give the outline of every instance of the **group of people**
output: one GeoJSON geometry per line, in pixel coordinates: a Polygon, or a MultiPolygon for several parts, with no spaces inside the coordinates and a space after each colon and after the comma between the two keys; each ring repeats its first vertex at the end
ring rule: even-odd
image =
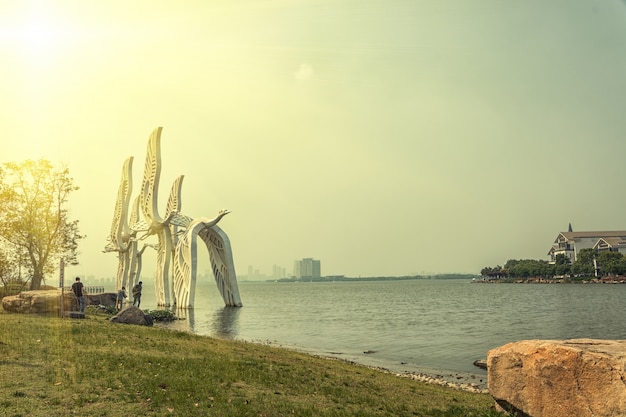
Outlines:
{"type": "MultiPolygon", "coordinates": [[[[142,281],[139,281],[132,289],[133,302],[133,306],[140,307],[142,288],[142,281]]],[[[118,291],[117,296],[116,305],[116,309],[120,310],[122,308],[124,301],[127,297],[125,287],[123,287],[118,291]]]]}
{"type": "MultiPolygon", "coordinates": [[[[72,286],[72,290],[76,297],[78,302],[80,312],[84,313],[86,302],[86,297],[85,299],[86,292],[85,288],[79,277],[76,277],[73,285],[72,286]]],[[[133,306],[140,307],[141,300],[142,286],[142,281],[139,281],[132,289],[133,302],[133,306]]],[[[118,291],[116,301],[116,309],[120,310],[122,308],[124,301],[127,297],[125,287],[123,287],[118,291]]]]}

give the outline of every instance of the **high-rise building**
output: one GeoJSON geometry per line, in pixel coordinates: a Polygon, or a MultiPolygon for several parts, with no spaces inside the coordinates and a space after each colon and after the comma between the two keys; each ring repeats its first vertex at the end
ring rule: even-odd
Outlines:
{"type": "Polygon", "coordinates": [[[278,265],[273,265],[273,269],[272,278],[276,279],[285,278],[286,276],[286,270],[285,268],[278,265]]]}
{"type": "Polygon", "coordinates": [[[296,260],[294,263],[294,269],[293,273],[294,277],[299,278],[321,278],[321,265],[320,261],[312,258],[304,258],[301,260],[296,260]]]}

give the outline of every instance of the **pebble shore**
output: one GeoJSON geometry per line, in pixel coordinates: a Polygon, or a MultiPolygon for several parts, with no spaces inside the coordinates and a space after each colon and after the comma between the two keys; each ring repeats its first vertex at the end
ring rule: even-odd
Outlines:
{"type": "Polygon", "coordinates": [[[474,393],[483,393],[488,394],[489,392],[486,386],[486,382],[473,383],[471,382],[453,382],[448,379],[451,378],[457,378],[456,376],[450,375],[449,376],[437,375],[436,376],[418,373],[403,373],[391,372],[396,376],[409,378],[413,380],[461,390],[474,393]]]}
{"type": "Polygon", "coordinates": [[[450,374],[432,374],[426,373],[405,371],[403,372],[393,371],[383,367],[366,365],[355,361],[327,355],[313,354],[315,356],[322,357],[327,359],[344,361],[353,364],[363,366],[383,372],[392,374],[398,377],[408,378],[416,381],[457,389],[473,393],[479,393],[488,394],[487,381],[487,376],[479,377],[472,375],[450,374]]]}
{"type": "MultiPolygon", "coordinates": [[[[401,372],[395,371],[382,367],[369,365],[352,360],[340,357],[341,352],[329,352],[325,354],[317,352],[313,352],[294,346],[286,346],[282,344],[268,340],[262,341],[258,340],[253,342],[267,345],[271,345],[283,348],[300,351],[310,355],[331,360],[336,360],[367,367],[373,369],[400,377],[407,378],[417,381],[465,391],[473,393],[477,393],[488,394],[487,381],[487,376],[481,377],[471,375],[467,375],[447,373],[436,374],[406,371],[401,372]]],[[[364,351],[364,353],[376,353],[373,351],[364,351]]]]}

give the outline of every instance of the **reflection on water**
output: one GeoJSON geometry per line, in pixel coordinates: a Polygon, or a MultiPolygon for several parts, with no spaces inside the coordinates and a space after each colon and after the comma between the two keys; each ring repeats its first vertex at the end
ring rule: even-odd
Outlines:
{"type": "Polygon", "coordinates": [[[178,319],[174,321],[170,322],[156,322],[155,326],[177,331],[190,332],[195,333],[195,320],[194,313],[193,309],[185,309],[173,307],[168,309],[169,311],[173,312],[178,319]]]}
{"type": "Polygon", "coordinates": [[[213,320],[210,321],[212,325],[214,334],[219,337],[223,338],[234,339],[238,334],[239,323],[238,321],[241,308],[239,307],[225,307],[220,310],[215,311],[213,314],[213,320]]]}
{"type": "MultiPolygon", "coordinates": [[[[237,339],[240,335],[241,307],[226,307],[214,283],[204,283],[197,283],[196,294],[196,302],[193,308],[181,308],[173,307],[169,308],[179,320],[168,323],[158,323],[158,326],[173,330],[189,332],[227,339],[237,339]]],[[[163,308],[157,306],[152,287],[148,286],[144,288],[145,308],[150,310],[163,308]]]]}
{"type": "Polygon", "coordinates": [[[234,339],[238,337],[240,307],[224,307],[209,311],[205,309],[199,309],[199,313],[207,313],[201,320],[196,321],[196,309],[192,308],[187,309],[174,307],[170,309],[176,316],[178,320],[167,323],[160,323],[159,326],[174,330],[190,332],[198,334],[206,334],[225,339],[234,339]]]}
{"type": "Polygon", "coordinates": [[[195,314],[193,309],[177,308],[175,307],[170,310],[179,318],[179,321],[183,321],[186,326],[186,331],[194,332],[195,328],[195,314]]]}

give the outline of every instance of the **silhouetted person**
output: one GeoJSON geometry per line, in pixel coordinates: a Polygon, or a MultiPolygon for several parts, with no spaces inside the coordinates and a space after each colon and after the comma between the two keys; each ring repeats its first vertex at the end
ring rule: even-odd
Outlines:
{"type": "Polygon", "coordinates": [[[125,287],[122,287],[121,290],[119,290],[117,294],[116,305],[116,309],[120,310],[123,307],[124,299],[128,298],[127,297],[125,287]]]}
{"type": "Polygon", "coordinates": [[[133,306],[135,306],[136,305],[139,309],[140,305],[142,289],[142,281],[140,281],[132,288],[133,302],[133,306]]]}
{"type": "Polygon", "coordinates": [[[83,283],[81,282],[79,277],[76,277],[75,282],[72,286],[72,290],[74,293],[77,299],[79,306],[79,310],[80,312],[84,312],[86,303],[85,294],[85,289],[83,283]]]}

